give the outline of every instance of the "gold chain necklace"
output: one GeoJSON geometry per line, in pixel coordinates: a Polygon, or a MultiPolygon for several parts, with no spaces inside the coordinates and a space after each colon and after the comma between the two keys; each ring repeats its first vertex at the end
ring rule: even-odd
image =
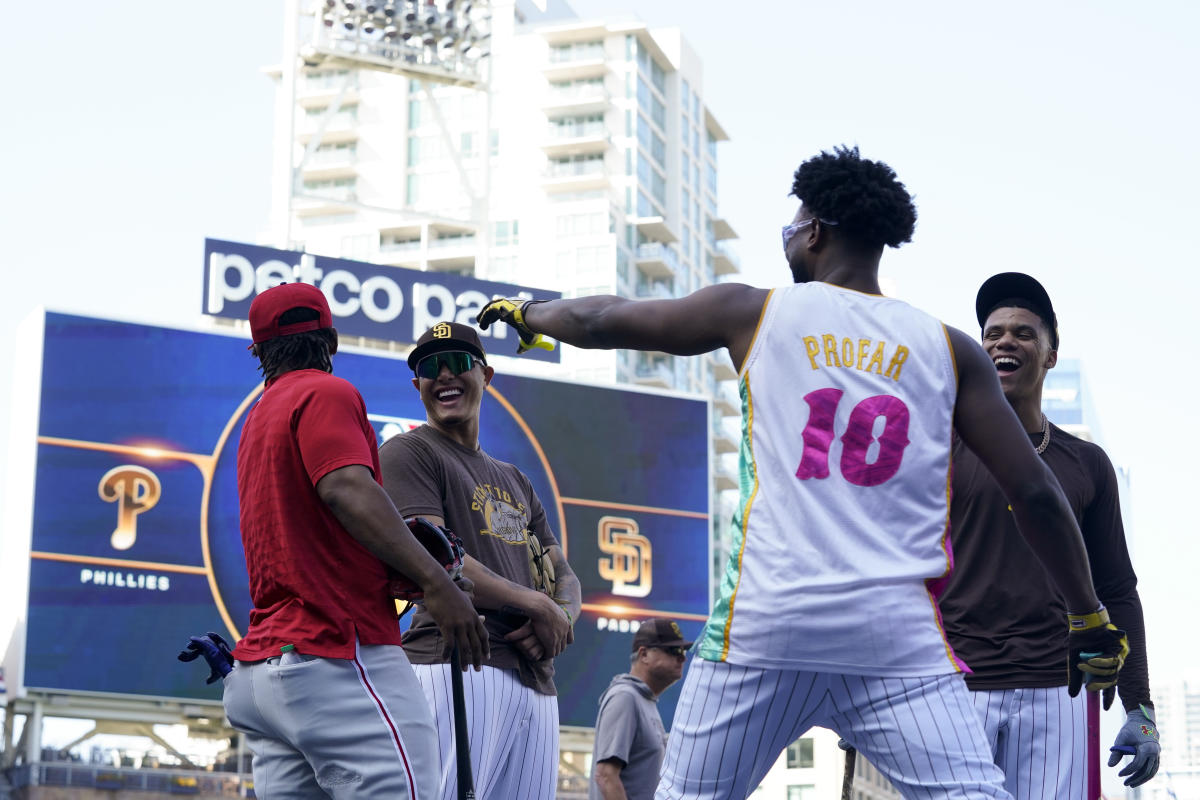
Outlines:
{"type": "Polygon", "coordinates": [[[1041,454],[1046,450],[1050,441],[1050,429],[1049,422],[1046,416],[1042,413],[1042,442],[1035,448],[1036,453],[1041,454]]]}

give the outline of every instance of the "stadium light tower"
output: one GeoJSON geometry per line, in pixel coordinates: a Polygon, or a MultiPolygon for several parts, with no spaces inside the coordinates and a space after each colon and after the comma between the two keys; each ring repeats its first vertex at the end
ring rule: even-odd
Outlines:
{"type": "MultiPolygon", "coordinates": [[[[489,59],[491,10],[487,0],[310,0],[302,12],[300,0],[286,0],[282,79],[284,96],[289,99],[288,146],[294,145],[298,70],[324,68],[354,70],[367,69],[402,75],[422,82],[446,141],[450,137],[431,88],[434,83],[480,90],[486,98],[482,140],[487,143],[490,123],[489,59]]],[[[285,159],[286,179],[277,183],[287,190],[283,248],[292,247],[293,199],[311,197],[303,190],[302,169],[321,143],[326,124],[334,118],[354,79],[351,71],[337,95],[327,107],[297,164],[294,158],[285,159]]],[[[482,187],[471,187],[465,180],[466,173],[456,150],[450,150],[466,189],[477,207],[474,222],[480,227],[478,266],[486,265],[488,241],[486,221],[489,173],[489,146],[482,147],[482,187]]],[[[374,209],[418,217],[407,209],[374,209]]],[[[366,208],[351,200],[345,200],[347,206],[366,208]]],[[[337,198],[318,198],[341,203],[337,198]]]]}
{"type": "Polygon", "coordinates": [[[312,41],[300,50],[305,64],[377,69],[446,84],[482,88],[483,78],[481,61],[487,53],[488,19],[486,3],[469,0],[317,0],[312,11],[316,19],[312,41]]]}

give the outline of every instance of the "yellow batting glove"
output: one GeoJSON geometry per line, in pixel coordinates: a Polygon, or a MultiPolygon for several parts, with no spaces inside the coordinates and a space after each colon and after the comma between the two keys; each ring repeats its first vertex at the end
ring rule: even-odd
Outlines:
{"type": "Polygon", "coordinates": [[[554,343],[546,339],[540,334],[531,330],[525,322],[524,313],[529,306],[543,301],[502,298],[498,298],[485,305],[477,316],[477,322],[482,329],[486,329],[493,323],[499,321],[506,323],[516,330],[520,339],[517,350],[518,355],[535,348],[550,351],[554,349],[554,343]]]}
{"type": "Polygon", "coordinates": [[[1073,698],[1085,684],[1088,691],[1101,691],[1116,685],[1119,673],[1130,650],[1126,633],[1111,623],[1106,609],[1101,606],[1097,611],[1084,614],[1068,614],[1069,634],[1068,638],[1069,660],[1068,692],[1073,698]]]}

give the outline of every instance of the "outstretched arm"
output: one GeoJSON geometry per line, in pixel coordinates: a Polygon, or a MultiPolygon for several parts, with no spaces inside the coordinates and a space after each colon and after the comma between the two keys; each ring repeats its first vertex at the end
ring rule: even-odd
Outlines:
{"type": "MultiPolygon", "coordinates": [[[[656,350],[678,355],[693,355],[727,347],[735,365],[740,368],[747,352],[769,291],[742,284],[720,284],[703,288],[685,297],[676,299],[635,301],[615,296],[595,296],[526,305],[522,315],[523,324],[530,330],[582,348],[656,350]]],[[[511,321],[493,305],[510,301],[495,301],[482,309],[479,320],[484,327],[498,320],[511,321]]]]}

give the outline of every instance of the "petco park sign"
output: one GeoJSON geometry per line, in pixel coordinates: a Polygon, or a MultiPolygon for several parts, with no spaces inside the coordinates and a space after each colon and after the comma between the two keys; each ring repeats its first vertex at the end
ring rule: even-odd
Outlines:
{"type": "MultiPolygon", "coordinates": [[[[284,282],[305,282],[318,286],[327,296],[338,333],[411,343],[435,323],[448,320],[472,324],[481,307],[496,296],[521,296],[533,299],[556,299],[560,293],[503,283],[478,280],[455,275],[391,267],[227,241],[205,239],[203,314],[218,317],[246,320],[252,299],[260,292],[284,282]]],[[[505,325],[494,325],[480,335],[501,341],[485,342],[486,350],[500,354],[516,354],[516,335],[505,325]]],[[[538,349],[528,351],[524,357],[558,362],[560,349],[549,352],[538,349]]]]}

